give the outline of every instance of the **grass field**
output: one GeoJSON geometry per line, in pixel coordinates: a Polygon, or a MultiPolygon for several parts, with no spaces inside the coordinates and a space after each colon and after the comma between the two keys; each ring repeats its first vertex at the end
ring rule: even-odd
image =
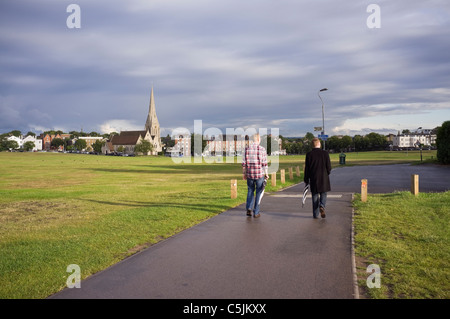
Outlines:
{"type": "MultiPolygon", "coordinates": [[[[113,157],[73,154],[43,153],[0,153],[0,298],[44,298],[64,288],[69,274],[66,269],[69,264],[79,264],[83,279],[138,251],[245,201],[246,185],[241,176],[240,163],[190,164],[174,164],[170,158],[160,157],[113,157]],[[238,179],[238,198],[230,200],[230,179],[238,179]]],[[[347,153],[346,163],[350,165],[405,163],[403,162],[420,162],[419,152],[370,152],[370,153],[347,153]]],[[[279,169],[303,165],[304,156],[280,156],[279,169]]],[[[295,175],[291,181],[286,174],[286,184],[273,187],[269,185],[267,191],[273,191],[302,181],[295,175]]],[[[332,154],[332,165],[338,165],[340,154],[332,154]]],[[[435,157],[435,152],[424,152],[424,159],[435,157]]]]}
{"type": "MultiPolygon", "coordinates": [[[[0,153],[0,283],[0,298],[43,298],[65,287],[67,275],[66,268],[70,263],[79,265],[84,278],[115,263],[129,255],[245,201],[246,185],[242,178],[240,165],[224,163],[208,164],[174,164],[169,157],[138,157],[134,158],[50,153],[0,153]],[[230,199],[230,179],[238,178],[238,199],[230,199]]],[[[299,178],[291,181],[286,176],[286,186],[299,182],[299,178]]],[[[268,191],[276,190],[269,185],[268,191]]],[[[282,165],[291,165],[285,161],[282,165]]],[[[278,183],[277,188],[283,187],[278,183]]]]}
{"type": "Polygon", "coordinates": [[[400,192],[389,194],[370,194],[367,203],[361,203],[358,193],[354,201],[355,211],[355,248],[356,256],[360,257],[359,270],[359,286],[365,296],[372,298],[387,298],[446,299],[450,298],[450,191],[442,193],[421,193],[416,197],[409,192],[400,192]],[[366,271],[367,264],[377,264],[380,268],[380,288],[373,287],[369,289],[366,283],[366,279],[369,275],[366,271]]]}

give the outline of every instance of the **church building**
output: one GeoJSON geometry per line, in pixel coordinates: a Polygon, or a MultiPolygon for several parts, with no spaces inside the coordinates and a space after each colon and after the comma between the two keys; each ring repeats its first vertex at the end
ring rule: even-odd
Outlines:
{"type": "Polygon", "coordinates": [[[156,155],[163,150],[162,149],[160,134],[160,126],[156,114],[156,109],[154,99],[153,87],[152,86],[148,114],[144,129],[141,131],[123,131],[118,135],[114,135],[109,143],[107,148],[111,152],[122,152],[125,154],[135,154],[134,150],[136,146],[146,139],[154,148],[146,155],[156,155]]]}

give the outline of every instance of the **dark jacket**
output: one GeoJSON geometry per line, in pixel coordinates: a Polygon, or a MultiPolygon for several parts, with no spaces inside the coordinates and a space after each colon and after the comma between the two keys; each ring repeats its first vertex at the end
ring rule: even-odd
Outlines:
{"type": "Polygon", "coordinates": [[[331,190],[329,175],[331,171],[331,164],[329,154],[325,151],[318,148],[314,148],[314,149],[306,154],[305,165],[304,178],[304,182],[311,185],[310,186],[311,193],[316,193],[327,192],[331,190]]]}

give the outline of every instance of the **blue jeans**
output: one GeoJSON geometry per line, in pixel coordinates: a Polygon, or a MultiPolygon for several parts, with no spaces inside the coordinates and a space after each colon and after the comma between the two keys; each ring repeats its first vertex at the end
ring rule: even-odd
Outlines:
{"type": "Polygon", "coordinates": [[[312,194],[313,212],[313,217],[319,217],[320,207],[321,207],[325,208],[326,204],[327,196],[327,192],[321,192],[323,193],[318,193],[312,194]]]}
{"type": "Polygon", "coordinates": [[[248,192],[247,196],[246,209],[249,210],[253,209],[254,215],[258,215],[259,213],[260,207],[259,202],[261,195],[263,186],[264,178],[263,176],[262,178],[256,179],[247,179],[248,192]],[[256,191],[256,196],[255,193],[255,189],[256,191]]]}

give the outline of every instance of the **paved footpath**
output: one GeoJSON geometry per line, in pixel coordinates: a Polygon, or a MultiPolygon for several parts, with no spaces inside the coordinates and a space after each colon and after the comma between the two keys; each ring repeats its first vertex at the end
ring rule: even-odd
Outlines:
{"type": "Polygon", "coordinates": [[[303,183],[276,193],[264,195],[261,205],[261,217],[257,219],[245,217],[245,205],[233,208],[178,234],[124,260],[103,271],[96,274],[81,282],[81,288],[66,289],[50,298],[183,298],[194,299],[201,298],[248,299],[347,298],[354,298],[351,256],[351,223],[352,219],[351,194],[329,193],[326,219],[312,219],[311,197],[302,209],[301,202],[303,183]]]}

